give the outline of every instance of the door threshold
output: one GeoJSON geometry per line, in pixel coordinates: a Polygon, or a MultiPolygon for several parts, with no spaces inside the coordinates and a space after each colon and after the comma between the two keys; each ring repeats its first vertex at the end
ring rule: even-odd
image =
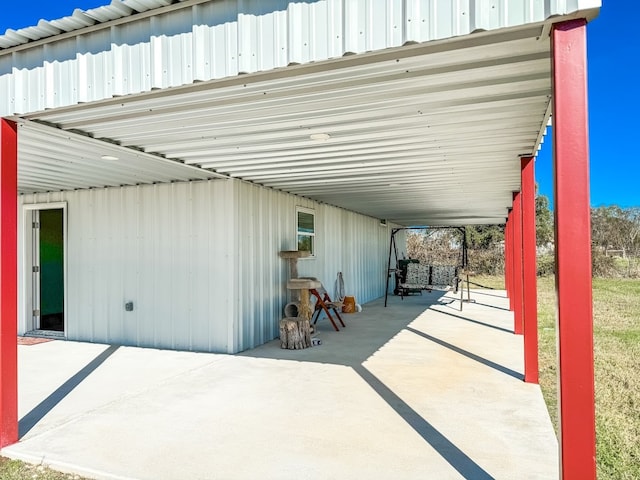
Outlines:
{"type": "Polygon", "coordinates": [[[33,330],[25,333],[24,334],[25,337],[48,338],[53,339],[66,339],[65,333],[60,331],[44,330],[33,330]]]}

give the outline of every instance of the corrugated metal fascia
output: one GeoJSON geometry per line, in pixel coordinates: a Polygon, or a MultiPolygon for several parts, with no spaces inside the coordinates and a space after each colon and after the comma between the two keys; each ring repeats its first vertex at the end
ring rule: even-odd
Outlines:
{"type": "MultiPolygon", "coordinates": [[[[411,41],[415,38],[425,38],[424,31],[431,31],[430,39],[469,33],[479,29],[500,28],[543,20],[556,15],[567,15],[580,11],[594,10],[601,7],[601,0],[523,0],[516,2],[509,0],[473,0],[462,2],[452,2],[448,0],[409,0],[384,2],[382,7],[376,1],[360,2],[344,0],[326,0],[325,4],[327,17],[334,20],[343,20],[342,14],[345,22],[326,22],[330,27],[351,21],[357,28],[350,30],[344,41],[355,49],[375,50],[382,38],[397,37],[396,41],[400,40],[411,41]],[[385,35],[366,35],[361,27],[368,23],[374,27],[372,31],[385,32],[385,35]],[[384,17],[396,18],[398,23],[381,22],[384,17]],[[403,28],[398,28],[401,19],[404,23],[407,33],[402,35],[403,28]]],[[[86,10],[76,9],[72,15],[54,20],[40,20],[37,25],[16,30],[8,29],[0,38],[0,49],[5,49],[70,32],[80,31],[90,26],[105,24],[118,19],[126,19],[134,15],[166,7],[174,3],[169,0],[123,0],[112,2],[108,5],[86,10]]],[[[296,18],[295,26],[298,30],[298,37],[309,34],[312,30],[303,28],[309,20],[310,9],[303,2],[277,2],[278,7],[289,9],[292,18],[296,18]]],[[[297,48],[302,47],[297,56],[304,56],[303,50],[312,50],[311,42],[294,44],[297,48]]],[[[184,8],[208,1],[178,0],[184,8]]],[[[328,36],[340,40],[340,34],[328,36]]],[[[260,11],[264,11],[264,6],[259,6],[260,11]]],[[[256,18],[254,14],[248,13],[250,17],[256,18]]],[[[246,7],[245,2],[237,2],[246,7]]]]}
{"type": "MultiPolygon", "coordinates": [[[[50,38],[52,42],[29,44],[26,35],[37,36],[37,32],[9,32],[0,37],[0,45],[20,45],[22,50],[0,49],[0,57],[11,52],[11,62],[0,69],[0,91],[8,90],[0,105],[0,115],[20,114],[144,92],[234,76],[338,58],[348,54],[356,54],[465,35],[479,30],[491,30],[541,22],[556,15],[574,14],[570,7],[598,9],[597,0],[553,2],[546,12],[544,0],[451,2],[447,0],[391,0],[380,7],[373,1],[326,0],[313,2],[274,1],[266,8],[263,2],[239,2],[228,0],[196,2],[192,0],[162,8],[158,0],[150,0],[149,6],[159,5],[141,17],[136,15],[97,31],[95,26],[75,31],[62,20],[55,28],[71,28],[74,33],[50,38]]],[[[75,23],[91,14],[75,13],[75,23]]]]}

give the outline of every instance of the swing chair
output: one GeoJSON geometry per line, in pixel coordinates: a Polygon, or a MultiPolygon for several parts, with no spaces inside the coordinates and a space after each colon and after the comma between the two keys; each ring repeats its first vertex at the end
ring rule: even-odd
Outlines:
{"type": "MultiPolygon", "coordinates": [[[[387,270],[385,296],[385,307],[387,306],[389,287],[389,280],[393,274],[395,281],[395,286],[393,291],[395,295],[400,295],[402,300],[407,295],[424,291],[430,292],[434,289],[453,288],[454,292],[458,292],[461,274],[465,271],[468,263],[466,232],[465,227],[399,227],[392,229],[391,234],[387,270]],[[401,231],[412,230],[419,230],[434,231],[447,229],[459,232],[461,239],[461,246],[457,261],[452,265],[432,265],[422,264],[416,259],[399,258],[396,240],[396,234],[401,231]],[[395,268],[392,268],[392,255],[395,260],[395,268]]],[[[461,296],[461,309],[463,300],[461,296]]]]}

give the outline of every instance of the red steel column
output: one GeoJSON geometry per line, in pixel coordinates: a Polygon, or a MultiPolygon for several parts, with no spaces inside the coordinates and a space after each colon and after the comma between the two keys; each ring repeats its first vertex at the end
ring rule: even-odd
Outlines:
{"type": "Polygon", "coordinates": [[[514,334],[523,334],[523,277],[522,226],[522,220],[521,197],[520,191],[513,194],[513,272],[514,276],[513,280],[514,316],[514,334]]]}
{"type": "Polygon", "coordinates": [[[512,219],[512,211],[510,208],[505,227],[505,285],[509,302],[509,310],[513,312],[513,290],[512,286],[513,274],[513,269],[512,254],[513,250],[512,229],[513,220],[512,219]]]}
{"type": "Polygon", "coordinates": [[[589,172],[587,84],[586,20],[580,19],[555,24],[552,33],[553,120],[554,166],[554,197],[555,231],[558,351],[561,476],[565,480],[596,479],[593,331],[589,172]]]}
{"type": "Polygon", "coordinates": [[[509,280],[510,282],[509,273],[510,273],[509,268],[510,268],[509,259],[510,248],[509,243],[509,222],[510,216],[508,215],[506,219],[504,231],[504,260],[505,264],[504,268],[505,288],[508,298],[509,296],[510,289],[509,280]]]}
{"type": "Polygon", "coordinates": [[[0,118],[0,448],[18,442],[17,377],[17,127],[15,123],[0,118]]]}
{"type": "Polygon", "coordinates": [[[537,313],[537,289],[536,246],[535,199],[534,157],[526,157],[521,159],[521,176],[522,190],[521,194],[522,206],[522,237],[523,259],[523,309],[524,331],[524,382],[537,383],[539,379],[538,366],[538,336],[537,313]]]}

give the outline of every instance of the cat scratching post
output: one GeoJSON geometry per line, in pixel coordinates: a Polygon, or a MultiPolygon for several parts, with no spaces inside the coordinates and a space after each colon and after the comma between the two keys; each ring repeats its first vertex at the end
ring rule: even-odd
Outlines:
{"type": "Polygon", "coordinates": [[[310,256],[310,251],[280,251],[279,254],[280,257],[288,261],[289,273],[289,279],[293,279],[298,278],[297,263],[298,258],[305,258],[310,256]]]}

